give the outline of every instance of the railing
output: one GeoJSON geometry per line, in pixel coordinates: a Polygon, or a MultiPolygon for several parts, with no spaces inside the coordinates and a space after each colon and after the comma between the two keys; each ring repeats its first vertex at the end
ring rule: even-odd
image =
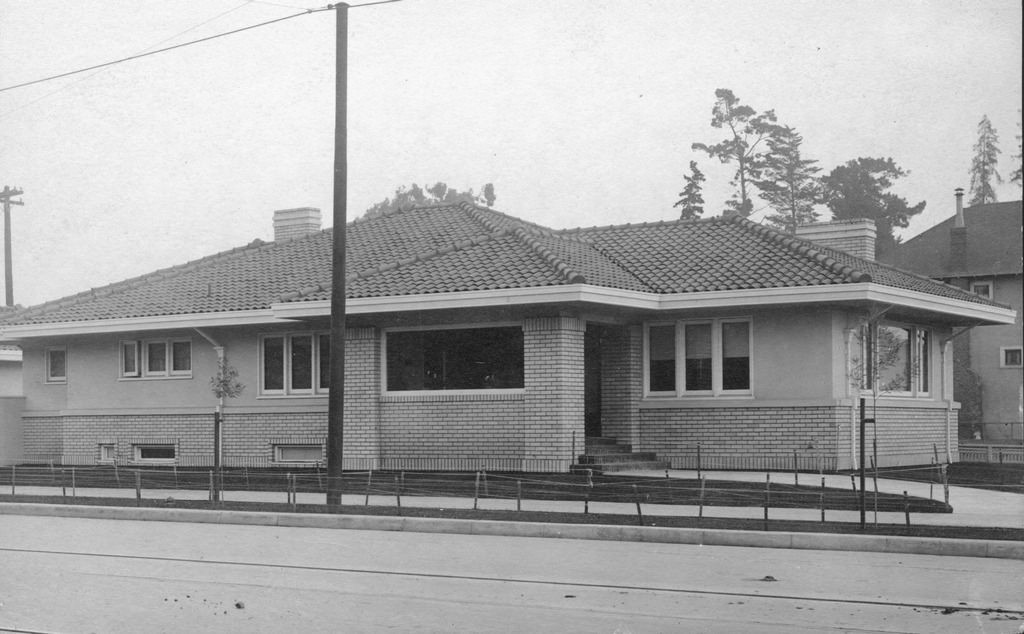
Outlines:
{"type": "MultiPolygon", "coordinates": [[[[804,509],[803,519],[825,522],[827,512],[850,511],[859,509],[860,497],[856,480],[851,477],[849,488],[826,488],[825,478],[813,473],[767,473],[761,482],[715,480],[713,475],[692,479],[580,475],[477,472],[426,472],[369,470],[346,472],[339,482],[345,506],[407,507],[412,506],[469,510],[546,511],[565,513],[634,513],[643,524],[644,508],[666,515],[666,510],[695,517],[736,516],[725,508],[746,507],[762,511],[766,529],[771,513],[783,509],[804,509]]],[[[193,508],[220,508],[227,503],[253,504],[255,510],[325,512],[328,476],[322,468],[293,471],[246,469],[207,469],[47,466],[14,466],[0,469],[0,500],[14,501],[46,499],[57,502],[134,504],[138,506],[175,506],[193,508]]],[[[909,525],[911,512],[948,512],[948,490],[940,484],[934,488],[933,500],[873,492],[867,484],[868,511],[902,513],[909,525]]],[[[927,466],[925,478],[940,472],[927,466]]]]}
{"type": "Polygon", "coordinates": [[[989,444],[983,445],[970,445],[960,444],[959,449],[959,462],[966,462],[990,463],[999,464],[1024,464],[1024,448],[1020,444],[1016,445],[989,444]]]}

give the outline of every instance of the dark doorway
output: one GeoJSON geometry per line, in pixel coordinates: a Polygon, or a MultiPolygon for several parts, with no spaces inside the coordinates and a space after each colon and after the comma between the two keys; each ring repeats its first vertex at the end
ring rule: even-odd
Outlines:
{"type": "Polygon", "coordinates": [[[585,398],[585,437],[601,437],[601,349],[604,336],[604,327],[588,322],[585,334],[584,382],[585,398]]]}

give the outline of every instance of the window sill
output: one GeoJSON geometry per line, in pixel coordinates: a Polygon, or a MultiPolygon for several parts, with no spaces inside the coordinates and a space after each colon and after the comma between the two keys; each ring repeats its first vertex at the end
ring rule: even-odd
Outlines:
{"type": "Polygon", "coordinates": [[[118,381],[128,382],[145,381],[172,380],[186,380],[194,378],[192,374],[186,375],[183,374],[179,375],[168,375],[146,376],[135,377],[123,376],[119,377],[118,381]]]}
{"type": "Polygon", "coordinates": [[[396,392],[386,392],[380,396],[381,402],[447,402],[470,401],[519,401],[525,399],[525,389],[504,389],[502,390],[443,390],[396,392]]]}

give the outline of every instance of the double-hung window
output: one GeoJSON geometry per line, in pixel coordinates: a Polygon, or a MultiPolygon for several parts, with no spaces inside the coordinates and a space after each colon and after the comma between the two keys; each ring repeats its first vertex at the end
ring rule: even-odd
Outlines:
{"type": "Polygon", "coordinates": [[[45,351],[45,383],[66,383],[67,379],[67,353],[66,348],[60,347],[58,348],[50,348],[45,351]]]}
{"type": "Polygon", "coordinates": [[[857,363],[861,377],[861,386],[864,391],[903,396],[926,396],[930,393],[931,337],[929,330],[917,326],[892,323],[878,323],[872,333],[874,337],[869,337],[866,328],[862,330],[860,348],[857,352],[857,363]],[[872,362],[861,361],[868,358],[868,347],[875,348],[872,362]]]}
{"type": "Polygon", "coordinates": [[[646,329],[646,393],[651,396],[692,396],[747,395],[751,394],[751,323],[749,319],[711,319],[681,321],[648,325],[646,329]]]}
{"type": "Polygon", "coordinates": [[[330,344],[329,335],[324,333],[297,333],[295,334],[265,335],[260,339],[260,379],[261,393],[265,395],[309,395],[324,394],[329,391],[329,382],[330,344]]]}
{"type": "Polygon", "coordinates": [[[121,341],[120,346],[120,375],[125,378],[147,378],[190,377],[192,372],[191,340],[144,340],[142,341],[121,341]]]}

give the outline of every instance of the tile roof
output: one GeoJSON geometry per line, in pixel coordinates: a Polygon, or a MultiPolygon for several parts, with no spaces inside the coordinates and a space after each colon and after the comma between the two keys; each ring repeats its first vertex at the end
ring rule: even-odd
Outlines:
{"type": "Polygon", "coordinates": [[[1022,200],[973,206],[964,209],[964,214],[967,240],[966,247],[966,269],[952,266],[950,260],[950,232],[956,217],[951,217],[900,245],[894,250],[893,261],[897,266],[936,278],[1009,274],[1021,274],[1022,267],[1022,200]]]}
{"type": "MultiPolygon", "coordinates": [[[[508,289],[585,283],[612,288],[661,294],[844,284],[873,281],[883,285],[984,304],[988,300],[927,278],[813,244],[740,218],[663,222],[555,231],[488,209],[462,203],[414,208],[365,217],[346,225],[347,295],[352,298],[415,295],[462,291],[508,289]]],[[[330,296],[332,231],[328,229],[304,237],[273,243],[260,242],[22,310],[8,319],[8,324],[52,323],[266,309],[279,302],[327,300],[330,296]]]]}

